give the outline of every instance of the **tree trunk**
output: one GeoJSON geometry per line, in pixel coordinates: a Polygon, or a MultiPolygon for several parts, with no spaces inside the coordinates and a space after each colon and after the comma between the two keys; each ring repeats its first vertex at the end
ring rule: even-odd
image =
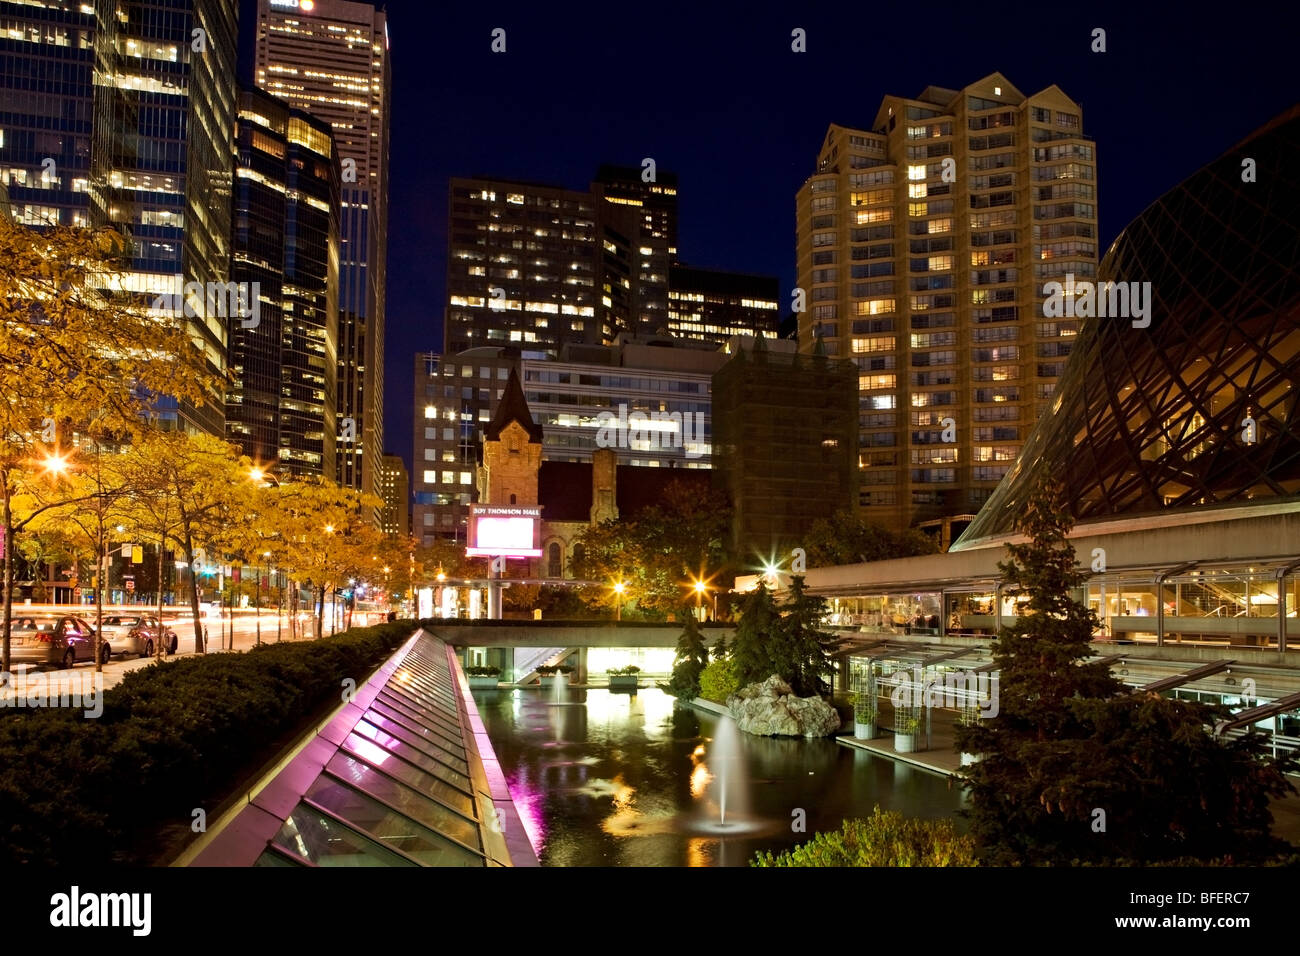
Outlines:
{"type": "Polygon", "coordinates": [[[15,530],[13,526],[10,493],[8,485],[9,472],[6,467],[0,470],[0,497],[3,509],[3,593],[0,597],[0,609],[3,613],[3,620],[0,624],[2,631],[2,639],[0,649],[0,669],[6,674],[10,673],[11,655],[11,611],[13,587],[13,558],[15,530]]]}
{"type": "MultiPolygon", "coordinates": [[[[103,620],[103,604],[106,591],[109,564],[107,536],[101,511],[98,521],[96,546],[99,553],[96,560],[101,562],[100,572],[96,577],[96,620],[93,647],[94,668],[97,673],[102,673],[101,652],[103,620]]],[[[101,500],[100,505],[102,510],[103,504],[101,500]]]]}
{"type": "Polygon", "coordinates": [[[197,654],[205,654],[206,650],[199,604],[197,576],[194,566],[194,551],[192,539],[188,531],[185,534],[185,551],[190,570],[190,599],[195,636],[195,650],[197,654]]]}
{"type": "Polygon", "coordinates": [[[325,585],[321,584],[318,589],[317,610],[315,625],[315,638],[320,639],[323,635],[323,618],[325,606],[325,585]]]}
{"type": "MultiPolygon", "coordinates": [[[[157,615],[159,633],[156,639],[155,648],[156,657],[160,662],[166,654],[162,645],[167,641],[166,630],[163,621],[164,593],[164,560],[166,536],[165,532],[160,538],[159,543],[158,568],[158,617],[157,615]]],[[[164,510],[164,527],[165,527],[166,514],[164,510]]]]}

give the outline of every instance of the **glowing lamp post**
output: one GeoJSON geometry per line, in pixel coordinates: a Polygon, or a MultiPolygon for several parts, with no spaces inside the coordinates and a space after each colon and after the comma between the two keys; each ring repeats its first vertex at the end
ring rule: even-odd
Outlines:
{"type": "Polygon", "coordinates": [[[613,589],[617,597],[616,604],[616,621],[621,622],[621,609],[623,601],[623,595],[625,591],[625,586],[624,582],[620,581],[614,584],[613,589]]]}

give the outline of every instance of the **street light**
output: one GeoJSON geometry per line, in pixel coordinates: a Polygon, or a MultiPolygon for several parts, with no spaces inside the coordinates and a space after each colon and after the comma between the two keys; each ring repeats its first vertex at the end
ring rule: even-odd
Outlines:
{"type": "Polygon", "coordinates": [[[48,455],[43,459],[42,466],[47,473],[57,476],[63,474],[68,468],[68,458],[65,456],[56,452],[48,455]]]}
{"type": "Polygon", "coordinates": [[[624,582],[620,581],[614,584],[613,589],[618,598],[616,605],[616,621],[621,622],[621,618],[622,596],[625,590],[625,586],[624,582]]]}

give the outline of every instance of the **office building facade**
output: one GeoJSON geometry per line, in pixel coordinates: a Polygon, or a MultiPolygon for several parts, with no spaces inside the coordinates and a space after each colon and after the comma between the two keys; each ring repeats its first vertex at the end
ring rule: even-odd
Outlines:
{"type": "Polygon", "coordinates": [[[484,346],[510,346],[554,357],[565,342],[607,343],[635,322],[636,294],[633,238],[639,230],[636,206],[604,202],[590,193],[505,180],[453,178],[450,184],[450,214],[444,355],[484,346]]]}
{"type": "Polygon", "coordinates": [[[403,460],[397,455],[385,454],[381,460],[381,496],[384,502],[381,524],[381,529],[384,534],[397,537],[409,536],[409,507],[410,487],[409,476],[403,460]]]}
{"type": "Polygon", "coordinates": [[[652,177],[649,167],[601,164],[590,189],[605,206],[632,207],[635,224],[631,254],[637,283],[635,302],[635,331],[644,334],[662,333],[668,330],[669,291],[669,272],[677,257],[678,213],[678,178],[674,173],[655,169],[652,177]]]}
{"type": "Polygon", "coordinates": [[[339,163],[330,125],[257,90],[241,91],[237,133],[232,279],[257,286],[259,306],[255,323],[231,320],[230,381],[226,402],[227,437],[263,467],[275,466],[283,474],[335,478],[335,436],[339,253],[339,163]]]}
{"type": "MultiPolygon", "coordinates": [[[[236,93],[236,0],[172,0],[166,3],[123,2],[112,6],[55,0],[39,5],[0,3],[0,48],[8,54],[0,71],[0,109],[6,116],[0,163],[16,217],[28,224],[113,225],[131,237],[132,254],[122,285],[145,310],[165,295],[171,302],[187,283],[228,283],[230,263],[230,209],[236,93]]],[[[224,395],[214,392],[201,407],[162,397],[155,408],[164,425],[217,435],[224,433],[224,395]]],[[[227,319],[194,300],[188,327],[214,374],[225,375],[227,359],[227,319]]]]}
{"type": "Polygon", "coordinates": [[[1055,85],[1027,97],[996,72],[961,91],[930,86],[914,99],[886,96],[870,130],[831,125],[818,156],[816,170],[797,195],[797,276],[807,301],[799,317],[799,347],[810,353],[818,339],[827,354],[854,361],[859,371],[859,506],[864,517],[895,528],[975,513],[1011,467],[1032,425],[1050,402],[1079,324],[1077,319],[1046,316],[1043,307],[1047,282],[1095,279],[1098,255],[1095,145],[1082,133],[1082,110],[1055,85]]]}
{"type": "Polygon", "coordinates": [[[341,167],[340,272],[338,305],[336,476],[340,484],[378,495],[378,464],[383,451],[383,393],[390,96],[389,46],[386,14],[372,5],[348,0],[259,0],[255,57],[256,83],[260,89],[332,125],[341,167]]]}
{"type": "Polygon", "coordinates": [[[669,269],[668,314],[668,330],[674,337],[724,344],[735,336],[763,336],[776,339],[779,335],[780,311],[777,277],[752,275],[675,264],[669,269]]]}

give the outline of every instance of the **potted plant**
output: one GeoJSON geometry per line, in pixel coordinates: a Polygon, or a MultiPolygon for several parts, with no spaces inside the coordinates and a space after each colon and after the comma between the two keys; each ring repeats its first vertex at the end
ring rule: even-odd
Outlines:
{"type": "Polygon", "coordinates": [[[537,667],[536,671],[540,676],[540,680],[542,688],[552,688],[558,685],[564,685],[568,683],[568,674],[574,670],[573,665],[547,665],[537,667]]]}
{"type": "Polygon", "coordinates": [[[918,715],[905,712],[896,713],[894,721],[894,748],[897,753],[911,753],[917,750],[917,738],[920,727],[920,720],[918,715]]]}
{"type": "Polygon", "coordinates": [[[487,666],[479,665],[464,668],[471,689],[497,689],[501,669],[496,666],[487,666]]]}
{"type": "MultiPolygon", "coordinates": [[[[957,719],[958,724],[964,726],[975,726],[982,717],[978,702],[965,702],[962,707],[957,719]]],[[[980,755],[962,751],[960,755],[960,766],[968,766],[980,760],[980,755]]]]}
{"type": "Polygon", "coordinates": [[[865,689],[860,689],[854,696],[854,737],[861,739],[873,739],[877,732],[876,724],[878,715],[878,704],[875,694],[865,689]]]}
{"type": "Polygon", "coordinates": [[[609,690],[613,691],[620,690],[636,690],[638,686],[640,668],[634,664],[621,668],[615,668],[607,669],[608,683],[609,690]]]}

